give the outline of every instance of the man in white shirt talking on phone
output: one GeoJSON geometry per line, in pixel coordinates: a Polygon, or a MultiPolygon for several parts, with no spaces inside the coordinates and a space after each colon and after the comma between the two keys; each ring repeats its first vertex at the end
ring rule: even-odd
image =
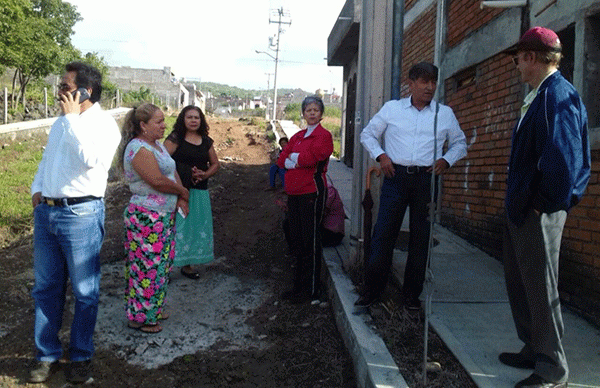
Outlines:
{"type": "Polygon", "coordinates": [[[78,62],[67,63],[59,88],[59,103],[63,114],[52,125],[46,147],[31,187],[32,203],[34,210],[34,264],[35,284],[32,293],[35,303],[34,339],[37,350],[37,362],[30,372],[29,382],[38,383],[45,381],[59,369],[59,360],[62,356],[62,346],[58,336],[62,323],[67,282],[70,278],[75,300],[75,306],[70,339],[69,353],[70,361],[65,368],[65,378],[72,383],[82,383],[89,380],[94,347],[92,340],[98,309],[100,274],[100,251],[104,235],[104,199],[109,169],[121,138],[119,128],[110,114],[102,110],[98,102],[102,91],[102,77],[99,71],[90,65],[78,62]]]}

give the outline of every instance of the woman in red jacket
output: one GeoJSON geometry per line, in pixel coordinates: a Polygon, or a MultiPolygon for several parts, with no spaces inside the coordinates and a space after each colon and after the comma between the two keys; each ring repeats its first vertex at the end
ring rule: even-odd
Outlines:
{"type": "Polygon", "coordinates": [[[306,300],[320,299],[320,278],[322,254],[321,238],[319,228],[321,224],[324,205],[327,194],[327,183],[325,174],[330,156],[333,150],[333,143],[331,134],[320,124],[324,110],[324,105],[322,99],[313,95],[304,99],[302,103],[302,112],[308,128],[293,135],[287,146],[279,156],[277,163],[280,168],[286,168],[285,190],[288,195],[288,212],[291,240],[291,250],[296,262],[294,269],[292,290],[284,293],[281,297],[297,302],[306,300]]]}

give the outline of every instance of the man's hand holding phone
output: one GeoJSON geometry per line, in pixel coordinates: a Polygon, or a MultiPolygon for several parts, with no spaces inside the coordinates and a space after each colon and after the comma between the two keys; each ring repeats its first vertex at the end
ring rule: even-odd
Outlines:
{"type": "Polygon", "coordinates": [[[61,93],[59,97],[61,109],[64,114],[77,114],[81,113],[81,109],[80,104],[90,98],[89,92],[84,88],[79,88],[73,92],[61,93]]]}

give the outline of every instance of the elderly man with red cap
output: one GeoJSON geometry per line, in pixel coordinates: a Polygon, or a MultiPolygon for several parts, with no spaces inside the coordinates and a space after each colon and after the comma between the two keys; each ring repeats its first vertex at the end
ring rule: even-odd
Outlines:
{"type": "Polygon", "coordinates": [[[562,47],[558,36],[548,28],[534,27],[526,32],[510,52],[524,82],[533,89],[525,98],[520,119],[513,130],[513,134],[506,193],[507,232],[504,245],[504,263],[507,291],[518,336],[525,344],[518,353],[501,353],[499,358],[502,363],[516,368],[533,369],[533,374],[516,384],[516,388],[567,387],[568,368],[562,341],[564,328],[557,285],[561,238],[568,210],[581,200],[590,177],[590,152],[586,109],[575,88],[558,71],[562,47]]]}

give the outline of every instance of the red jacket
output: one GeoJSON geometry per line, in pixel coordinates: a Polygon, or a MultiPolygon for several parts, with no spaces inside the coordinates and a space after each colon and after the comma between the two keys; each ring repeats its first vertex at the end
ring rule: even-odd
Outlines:
{"type": "Polygon", "coordinates": [[[298,132],[291,138],[288,144],[278,157],[277,164],[280,168],[285,168],[285,161],[291,153],[299,153],[297,167],[286,171],[285,178],[285,190],[288,195],[302,195],[316,192],[317,188],[315,182],[315,174],[320,174],[322,179],[325,184],[326,180],[325,173],[327,169],[329,158],[333,151],[333,146],[332,135],[325,128],[318,124],[311,134],[304,139],[307,129],[298,132]]]}

